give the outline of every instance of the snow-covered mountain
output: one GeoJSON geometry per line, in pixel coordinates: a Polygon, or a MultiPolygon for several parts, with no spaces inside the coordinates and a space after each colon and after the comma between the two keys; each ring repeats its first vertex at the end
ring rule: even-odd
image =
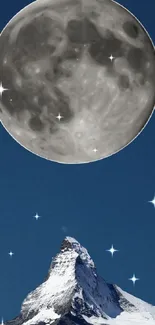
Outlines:
{"type": "Polygon", "coordinates": [[[20,315],[11,321],[5,323],[8,325],[84,325],[90,324],[107,325],[155,325],[155,307],[121,290],[118,286],[106,283],[98,274],[93,261],[85,248],[80,245],[74,238],[66,237],[62,244],[60,253],[55,257],[51,264],[48,275],[44,282],[36,289],[27,296],[22,305],[20,315]]]}

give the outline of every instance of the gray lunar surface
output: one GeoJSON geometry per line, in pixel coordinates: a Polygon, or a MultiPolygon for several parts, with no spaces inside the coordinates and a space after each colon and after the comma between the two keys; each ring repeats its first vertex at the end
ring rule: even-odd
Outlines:
{"type": "Polygon", "coordinates": [[[0,36],[0,81],[5,89],[0,99],[0,121],[13,138],[20,144],[33,153],[49,160],[67,164],[86,163],[108,157],[127,146],[143,129],[152,114],[155,102],[155,63],[154,46],[146,30],[132,14],[122,6],[111,0],[82,1],[48,0],[38,0],[23,9],[6,25],[0,36]]]}

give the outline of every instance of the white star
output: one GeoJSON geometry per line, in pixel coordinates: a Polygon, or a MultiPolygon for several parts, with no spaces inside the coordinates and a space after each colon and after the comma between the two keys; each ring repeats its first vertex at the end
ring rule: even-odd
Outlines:
{"type": "Polygon", "coordinates": [[[111,253],[111,254],[113,258],[114,253],[119,251],[117,250],[113,247],[113,244],[109,250],[106,250],[111,253]]]}
{"type": "Polygon", "coordinates": [[[108,58],[112,61],[114,58],[112,54],[111,53],[111,56],[108,58]]]}
{"type": "Polygon", "coordinates": [[[61,116],[60,112],[58,116],[55,117],[60,121],[63,117],[64,116],[61,116]]]}
{"type": "Polygon", "coordinates": [[[94,147],[93,152],[97,153],[99,151],[97,150],[99,149],[95,148],[94,147]]]}
{"type": "Polygon", "coordinates": [[[135,285],[136,281],[140,280],[138,277],[137,279],[134,273],[131,279],[130,277],[129,280],[133,282],[133,285],[135,285]]]}
{"type": "Polygon", "coordinates": [[[4,322],[2,317],[1,324],[2,325],[4,325],[4,322]]]}
{"type": "Polygon", "coordinates": [[[154,197],[151,202],[150,200],[149,203],[152,203],[155,208],[155,195],[154,197]]]}
{"type": "Polygon", "coordinates": [[[11,257],[15,254],[11,251],[8,253],[10,256],[11,257]]]}
{"type": "Polygon", "coordinates": [[[39,216],[36,212],[36,215],[33,217],[37,220],[42,216],[39,216]]]}
{"type": "Polygon", "coordinates": [[[0,84],[0,93],[1,97],[4,91],[8,90],[8,89],[3,87],[2,82],[0,84]]]}

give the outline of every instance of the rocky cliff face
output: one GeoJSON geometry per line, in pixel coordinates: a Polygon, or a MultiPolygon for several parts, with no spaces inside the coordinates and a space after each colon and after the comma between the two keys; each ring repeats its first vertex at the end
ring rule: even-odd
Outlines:
{"type": "Polygon", "coordinates": [[[74,238],[66,237],[61,246],[61,251],[54,259],[51,264],[47,278],[42,284],[27,296],[22,305],[20,315],[12,321],[7,322],[7,325],[68,325],[84,325],[88,324],[111,325],[135,325],[140,324],[155,325],[155,307],[152,306],[126,293],[116,286],[105,282],[97,273],[96,267],[87,250],[83,247],[74,238]]]}

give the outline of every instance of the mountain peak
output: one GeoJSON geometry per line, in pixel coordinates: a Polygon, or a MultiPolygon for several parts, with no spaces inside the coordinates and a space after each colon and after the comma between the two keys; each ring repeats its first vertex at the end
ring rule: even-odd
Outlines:
{"type": "Polygon", "coordinates": [[[95,265],[86,248],[83,247],[76,239],[72,237],[66,236],[62,243],[61,248],[61,252],[72,250],[76,252],[81,259],[87,266],[92,267],[93,267],[94,269],[95,265]]]}
{"type": "Polygon", "coordinates": [[[155,325],[155,307],[152,306],[128,294],[115,285],[109,284],[101,277],[97,273],[96,269],[92,260],[87,250],[75,239],[71,237],[65,237],[62,243],[60,252],[55,257],[51,264],[48,276],[44,282],[27,296],[22,305],[20,316],[10,323],[13,325],[70,325],[85,325],[89,324],[108,325],[128,325],[126,324],[135,325],[137,324],[150,325],[155,325]]]}
{"type": "Polygon", "coordinates": [[[72,237],[66,236],[62,242],[61,249],[61,250],[72,249],[74,248],[72,247],[79,246],[80,246],[80,244],[76,239],[72,237]]]}

